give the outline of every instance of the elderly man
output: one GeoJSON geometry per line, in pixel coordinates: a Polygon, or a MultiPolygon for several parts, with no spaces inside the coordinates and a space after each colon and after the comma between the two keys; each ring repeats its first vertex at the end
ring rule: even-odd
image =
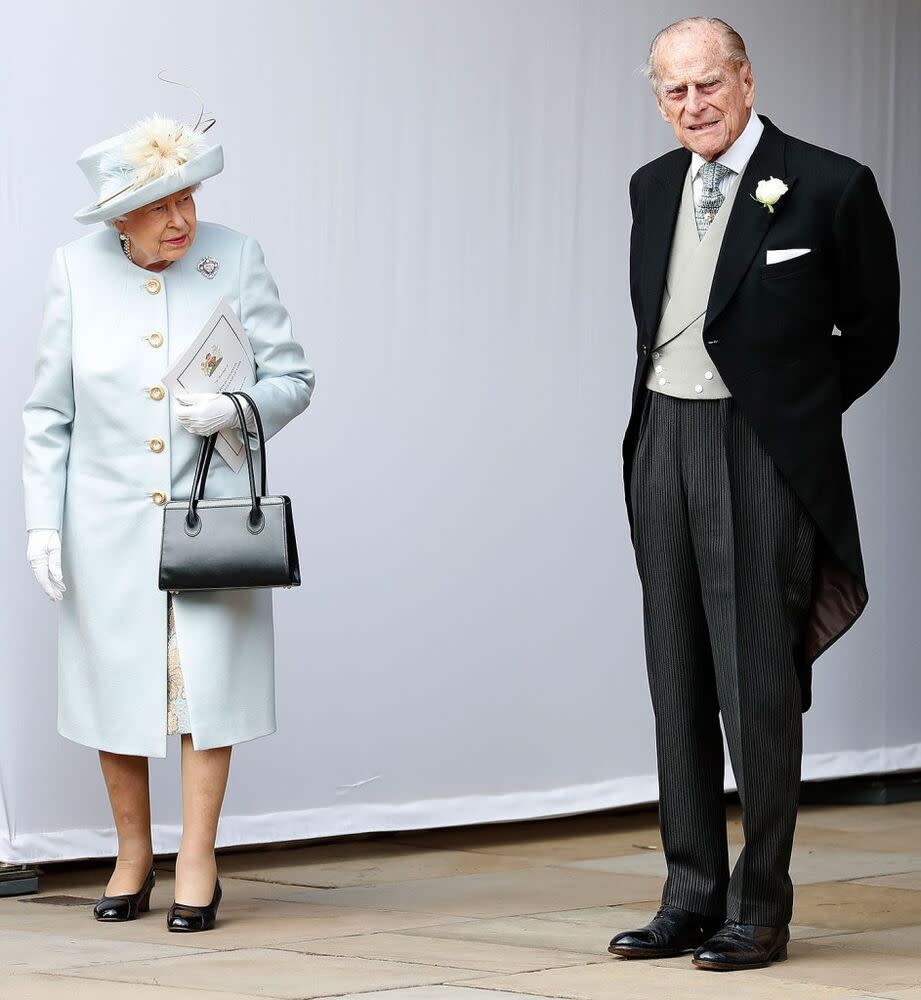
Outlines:
{"type": "Polygon", "coordinates": [[[793,898],[789,869],[798,799],[803,713],[810,703],[811,664],[859,617],[868,599],[841,427],[841,414],[879,380],[894,359],[898,336],[898,270],[893,232],[871,171],[854,160],[791,137],[753,111],[755,86],[744,42],[720,19],[693,17],[671,24],[654,38],[647,66],[660,111],[682,146],[645,165],[632,176],[631,295],[638,331],[633,407],[624,447],[628,507],[643,595],[648,674],[655,716],[662,836],[668,871],[660,910],[647,927],[615,936],[610,951],[629,958],[674,956],[693,949],[695,966],[716,970],[756,968],[786,958],[793,898]],[[730,875],[723,790],[724,761],[720,714],[740,797],[745,846],[730,875]]]}

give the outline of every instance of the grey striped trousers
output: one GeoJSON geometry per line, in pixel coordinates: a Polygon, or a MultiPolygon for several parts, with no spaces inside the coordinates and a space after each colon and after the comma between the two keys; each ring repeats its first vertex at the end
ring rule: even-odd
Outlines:
{"type": "Polygon", "coordinates": [[[764,449],[747,419],[732,399],[686,400],[649,392],[637,445],[631,483],[636,557],[643,590],[647,667],[655,719],[662,837],[668,868],[662,903],[749,924],[779,926],[791,920],[793,894],[789,870],[798,801],[802,744],[802,710],[794,657],[810,603],[815,549],[815,525],[764,449]],[[730,876],[723,788],[724,760],[720,715],[743,808],[744,849],[730,876]]]}

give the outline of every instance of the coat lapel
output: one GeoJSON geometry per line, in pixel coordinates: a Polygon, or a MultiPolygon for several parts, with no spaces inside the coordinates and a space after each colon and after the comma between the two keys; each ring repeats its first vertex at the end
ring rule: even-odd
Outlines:
{"type": "MultiPolygon", "coordinates": [[[[758,181],[773,176],[784,180],[790,188],[794,179],[785,177],[785,136],[768,119],[762,116],[764,130],[758,144],[738,182],[739,188],[727,226],[711,289],[704,332],[708,329],[728,303],[749,268],[775,217],[767,208],[752,199],[758,181]]],[[[775,213],[785,210],[782,200],[775,209],[775,213]]]]}
{"type": "Polygon", "coordinates": [[[641,292],[644,311],[645,336],[648,340],[655,336],[659,321],[668,265],[677,215],[681,199],[684,180],[690,164],[690,153],[685,150],[679,150],[665,158],[648,189],[646,209],[647,220],[644,244],[641,292]]]}

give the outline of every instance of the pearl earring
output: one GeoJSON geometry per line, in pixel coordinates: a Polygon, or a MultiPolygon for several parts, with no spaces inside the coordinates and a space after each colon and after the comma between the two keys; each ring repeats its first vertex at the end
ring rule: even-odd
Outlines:
{"type": "Polygon", "coordinates": [[[119,238],[121,242],[123,251],[131,262],[133,263],[133,258],[130,245],[130,239],[128,235],[124,233],[120,233],[119,238]]]}

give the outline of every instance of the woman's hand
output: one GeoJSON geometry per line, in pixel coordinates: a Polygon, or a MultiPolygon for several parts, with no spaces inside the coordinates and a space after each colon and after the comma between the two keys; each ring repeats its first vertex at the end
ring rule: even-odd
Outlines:
{"type": "Polygon", "coordinates": [[[27,557],[35,578],[46,594],[53,601],[60,601],[66,589],[64,584],[61,563],[61,540],[59,532],[53,529],[31,529],[28,533],[27,557]]]}
{"type": "Polygon", "coordinates": [[[236,410],[230,398],[219,393],[202,393],[174,392],[174,411],[178,421],[184,428],[192,433],[203,436],[209,436],[239,423],[236,410]]]}

